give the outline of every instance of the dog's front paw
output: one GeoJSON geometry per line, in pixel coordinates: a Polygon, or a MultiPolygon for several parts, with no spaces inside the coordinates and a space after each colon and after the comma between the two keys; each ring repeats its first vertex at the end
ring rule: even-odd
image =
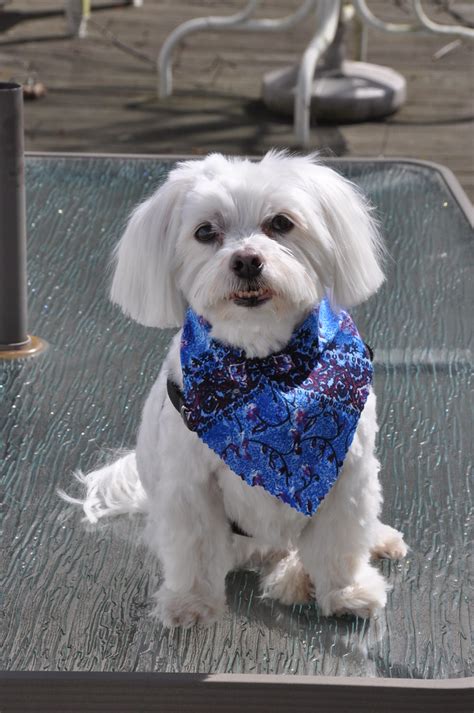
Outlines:
{"type": "Polygon", "coordinates": [[[336,615],[349,614],[363,618],[369,618],[385,606],[387,599],[387,593],[388,585],[382,576],[375,570],[370,568],[364,578],[340,589],[333,589],[323,596],[318,597],[318,602],[324,615],[336,615]]]}
{"type": "Polygon", "coordinates": [[[372,547],[371,552],[372,557],[377,558],[388,558],[398,560],[402,559],[407,555],[408,547],[404,541],[402,533],[388,525],[382,525],[378,531],[376,544],[372,547]]]}
{"type": "Polygon", "coordinates": [[[261,580],[262,597],[277,600],[286,605],[309,602],[314,596],[314,591],[312,583],[300,560],[296,551],[291,551],[285,557],[281,558],[261,580]]]}
{"type": "Polygon", "coordinates": [[[176,627],[188,628],[199,623],[207,627],[222,615],[225,605],[225,598],[217,599],[193,590],[182,592],[175,592],[163,585],[154,596],[156,604],[151,614],[162,622],[164,626],[171,628],[176,627]]]}

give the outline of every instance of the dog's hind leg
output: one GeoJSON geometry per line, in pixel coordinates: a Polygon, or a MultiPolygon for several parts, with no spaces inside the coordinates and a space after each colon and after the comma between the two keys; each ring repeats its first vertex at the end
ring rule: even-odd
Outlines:
{"type": "Polygon", "coordinates": [[[296,550],[291,550],[264,564],[261,580],[262,598],[274,599],[286,605],[306,603],[314,599],[314,589],[311,580],[302,563],[296,550]]]}
{"type": "Polygon", "coordinates": [[[233,535],[233,544],[235,556],[234,567],[254,570],[260,572],[260,586],[262,599],[274,599],[286,605],[309,602],[313,597],[313,589],[310,578],[304,569],[298,554],[296,550],[279,549],[266,545],[256,544],[254,538],[233,535]]]}
{"type": "Polygon", "coordinates": [[[403,559],[406,555],[408,551],[408,547],[403,538],[403,534],[394,528],[379,521],[377,524],[375,536],[375,543],[371,549],[371,554],[373,558],[386,558],[398,560],[403,559]]]}

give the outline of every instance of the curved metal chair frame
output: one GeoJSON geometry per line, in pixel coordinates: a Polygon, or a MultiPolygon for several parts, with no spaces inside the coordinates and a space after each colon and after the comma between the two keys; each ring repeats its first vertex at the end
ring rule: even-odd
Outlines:
{"type": "MultiPolygon", "coordinates": [[[[214,16],[192,19],[178,26],[166,39],[160,51],[157,64],[159,76],[159,97],[164,98],[170,96],[173,90],[172,77],[172,54],[175,47],[185,36],[196,32],[210,30],[264,32],[280,32],[288,30],[314,14],[317,31],[304,51],[300,62],[294,102],[294,130],[297,143],[305,147],[310,144],[310,112],[312,84],[315,70],[320,59],[334,40],[342,10],[343,3],[339,0],[304,0],[300,8],[292,14],[280,19],[252,19],[262,0],[250,0],[241,12],[225,17],[214,16]]],[[[474,29],[458,25],[442,25],[431,20],[424,11],[421,0],[412,0],[412,6],[417,21],[412,23],[390,23],[379,19],[368,8],[365,0],[353,0],[352,5],[362,25],[363,30],[361,39],[362,49],[366,44],[366,28],[370,27],[391,34],[431,34],[452,35],[474,40],[474,29]]]]}

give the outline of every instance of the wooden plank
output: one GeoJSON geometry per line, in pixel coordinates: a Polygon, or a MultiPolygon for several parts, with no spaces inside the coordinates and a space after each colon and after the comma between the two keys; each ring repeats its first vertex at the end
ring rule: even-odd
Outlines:
{"type": "MultiPolygon", "coordinates": [[[[59,5],[53,15],[50,0],[18,0],[0,16],[7,29],[0,36],[0,79],[25,79],[29,74],[40,77],[50,90],[46,98],[26,105],[26,145],[29,150],[117,151],[202,154],[215,149],[230,153],[261,153],[273,146],[295,146],[291,120],[271,115],[259,103],[261,77],[267,71],[295,63],[314,30],[310,22],[287,32],[274,35],[255,33],[201,33],[188,37],[174,55],[175,97],[161,102],[156,97],[157,78],[154,63],[158,50],[168,33],[184,20],[208,14],[231,14],[244,6],[242,0],[196,2],[184,1],[146,0],[143,8],[111,7],[111,3],[94,3],[89,39],[80,41],[65,37],[65,20],[59,5]],[[144,55],[142,60],[115,47],[111,36],[144,55]],[[15,23],[21,12],[30,14],[29,19],[15,23]]],[[[389,36],[369,30],[369,61],[391,66],[404,74],[408,83],[408,100],[401,112],[383,122],[346,126],[313,128],[311,146],[336,155],[409,156],[444,163],[457,173],[469,195],[473,197],[474,151],[472,137],[474,82],[472,43],[464,40],[440,60],[434,60],[435,53],[453,39],[448,37],[389,36]]],[[[406,21],[407,13],[394,2],[373,0],[371,9],[383,18],[406,21]]],[[[298,0],[267,0],[258,15],[278,17],[300,6],[298,0]]],[[[469,21],[474,19],[474,5],[462,4],[461,10],[469,21]]],[[[437,21],[450,21],[446,14],[431,11],[437,21]]],[[[349,54],[354,51],[354,37],[348,37],[349,54]]]]}

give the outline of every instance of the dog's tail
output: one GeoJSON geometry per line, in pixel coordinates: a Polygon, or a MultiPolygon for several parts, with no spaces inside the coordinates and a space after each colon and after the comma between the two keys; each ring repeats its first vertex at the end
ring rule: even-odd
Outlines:
{"type": "Polygon", "coordinates": [[[125,455],[115,462],[102,468],[87,474],[80,472],[75,473],[75,477],[86,488],[84,499],[72,497],[63,491],[58,489],[59,496],[67,502],[82,507],[85,515],[84,520],[94,524],[103,517],[111,517],[123,514],[141,513],[146,512],[146,495],[139,478],[134,451],[125,455]]]}

